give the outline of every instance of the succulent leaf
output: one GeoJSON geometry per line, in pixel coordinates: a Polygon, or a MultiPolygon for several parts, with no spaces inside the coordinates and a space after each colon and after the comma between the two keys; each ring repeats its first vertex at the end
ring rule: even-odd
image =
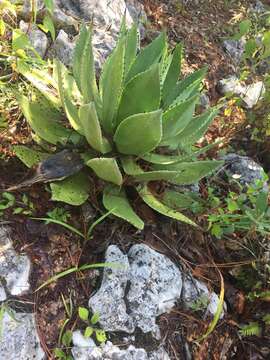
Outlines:
{"type": "Polygon", "coordinates": [[[183,48],[182,44],[178,44],[175,48],[173,53],[169,61],[165,74],[164,73],[165,76],[162,88],[162,97],[165,102],[167,98],[170,93],[171,89],[175,88],[176,85],[181,73],[181,64],[183,52],[183,48]]]}
{"type": "Polygon", "coordinates": [[[136,58],[129,72],[128,73],[126,81],[127,80],[128,81],[138,74],[145,71],[154,64],[158,63],[161,58],[164,51],[166,47],[166,37],[165,33],[162,32],[158,37],[147,46],[143,49],[140,52],[136,58]]]}
{"type": "Polygon", "coordinates": [[[118,166],[117,161],[113,158],[95,158],[86,162],[87,166],[91,167],[98,177],[106,181],[110,182],[119,186],[122,184],[123,180],[121,172],[118,166]]]}
{"type": "Polygon", "coordinates": [[[87,200],[89,191],[89,181],[87,175],[81,172],[68,178],[62,181],[54,182],[50,183],[52,194],[52,201],[59,201],[67,203],[71,205],[78,206],[83,204],[87,200]]]}
{"type": "Polygon", "coordinates": [[[98,101],[98,92],[95,75],[95,69],[93,53],[92,44],[92,29],[87,29],[85,25],[83,25],[80,32],[79,37],[77,41],[73,56],[73,74],[76,81],[78,87],[82,94],[85,103],[89,103],[91,101],[98,101]]]}
{"type": "Polygon", "coordinates": [[[121,38],[118,42],[116,47],[111,54],[107,59],[104,65],[100,81],[100,93],[102,101],[102,114],[101,123],[105,130],[108,134],[112,134],[115,126],[115,118],[117,114],[119,104],[123,89],[124,71],[125,42],[125,38],[121,38]]]}
{"type": "Polygon", "coordinates": [[[34,132],[42,139],[50,143],[55,145],[59,143],[65,144],[68,140],[72,133],[72,131],[62,126],[59,122],[61,118],[61,114],[53,107],[51,105],[45,97],[41,96],[35,98],[30,101],[24,96],[19,98],[19,104],[26,119],[29,124],[34,132]]]}
{"type": "Polygon", "coordinates": [[[80,123],[82,127],[85,136],[90,146],[94,149],[102,153],[103,154],[110,151],[111,147],[106,139],[102,137],[102,132],[98,118],[94,102],[80,106],[79,113],[80,123]]]}
{"type": "Polygon", "coordinates": [[[160,142],[162,137],[162,110],[156,110],[156,111],[140,114],[133,115],[127,118],[119,124],[119,125],[114,136],[114,140],[118,150],[120,153],[130,155],[141,155],[149,152],[156,148],[160,142]]]}
{"type": "Polygon", "coordinates": [[[146,112],[150,112],[159,109],[160,101],[160,89],[159,68],[159,64],[155,64],[145,72],[139,74],[135,77],[125,86],[119,108],[117,119],[118,124],[122,121],[129,116],[136,114],[146,112]]]}
{"type": "Polygon", "coordinates": [[[141,230],[143,229],[144,225],[143,221],[139,217],[134,211],[131,206],[127,198],[125,191],[116,186],[111,185],[107,185],[104,190],[103,195],[103,203],[106,209],[116,216],[121,218],[127,221],[137,228],[141,230]]]}
{"type": "Polygon", "coordinates": [[[137,190],[140,196],[146,204],[150,207],[163,215],[164,215],[188,224],[197,227],[197,224],[195,223],[190,219],[181,213],[173,209],[171,209],[167,206],[160,202],[151,192],[149,188],[145,185],[146,186],[138,186],[137,190]]]}

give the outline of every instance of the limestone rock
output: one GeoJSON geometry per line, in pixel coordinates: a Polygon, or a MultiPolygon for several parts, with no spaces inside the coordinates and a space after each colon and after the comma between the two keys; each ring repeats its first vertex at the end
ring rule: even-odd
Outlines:
{"type": "Polygon", "coordinates": [[[104,268],[102,283],[100,288],[95,295],[90,298],[89,302],[89,306],[94,312],[98,312],[100,316],[100,320],[99,321],[102,327],[106,331],[124,331],[128,333],[133,333],[135,329],[132,318],[128,315],[125,300],[125,291],[129,277],[129,265],[127,255],[124,255],[117,246],[112,245],[106,250],[105,262],[112,263],[117,266],[111,268],[107,267],[104,268]]]}
{"type": "MultiPolygon", "coordinates": [[[[55,0],[53,16],[55,24],[60,30],[60,37],[53,47],[57,48],[56,52],[58,57],[65,60],[65,64],[69,65],[71,62],[72,51],[69,51],[72,47],[71,43],[64,34],[63,30],[74,35],[78,28],[79,24],[82,20],[88,22],[93,21],[93,41],[96,64],[97,69],[99,70],[110,52],[115,46],[123,15],[126,11],[126,21],[128,26],[131,26],[132,22],[137,20],[146,18],[142,5],[138,2],[134,0],[104,0],[55,0]]],[[[23,10],[23,15],[25,18],[29,17],[30,9],[29,1],[25,0],[23,10]]],[[[43,1],[39,0],[37,7],[38,11],[42,13],[43,5],[43,1]]],[[[50,53],[50,57],[54,53],[50,53]]]]}
{"type": "Polygon", "coordinates": [[[131,247],[128,255],[124,255],[116,246],[112,245],[107,249],[105,262],[118,264],[122,267],[110,268],[105,268],[102,283],[100,288],[94,296],[90,298],[89,305],[93,312],[99,312],[100,316],[100,323],[104,330],[109,331],[124,331],[128,333],[133,333],[136,327],[140,328],[144,333],[151,332],[157,337],[159,336],[159,330],[156,324],[156,317],[169,310],[174,306],[176,300],[180,297],[182,286],[181,274],[178,268],[165,256],[153,250],[145,245],[135,245],[131,247]],[[130,311],[127,315],[127,307],[130,311]]]}
{"type": "Polygon", "coordinates": [[[45,33],[40,30],[36,25],[32,24],[30,28],[30,31],[28,31],[29,24],[21,20],[19,25],[21,30],[27,34],[29,38],[29,40],[34,49],[38,52],[41,57],[44,57],[48,46],[48,39],[45,33]]]}
{"type": "Polygon", "coordinates": [[[140,328],[144,333],[151,332],[158,334],[158,327],[156,324],[156,318],[157,316],[170,310],[175,304],[176,299],[180,298],[182,287],[182,283],[181,274],[179,270],[170,259],[163,255],[142,244],[131,246],[128,256],[130,265],[130,288],[127,295],[128,305],[136,327],[140,328]]]}
{"type": "Polygon", "coordinates": [[[6,294],[4,287],[3,288],[0,284],[0,302],[1,302],[5,301],[7,297],[6,294]]]}
{"type": "Polygon", "coordinates": [[[80,332],[77,331],[73,333],[73,342],[74,346],[72,349],[72,354],[75,360],[170,360],[165,350],[161,347],[156,351],[152,352],[148,355],[146,351],[141,348],[137,348],[131,345],[126,349],[121,349],[117,346],[114,345],[109,341],[97,347],[92,339],[85,339],[80,332]]]}
{"type": "Polygon", "coordinates": [[[71,65],[73,53],[75,46],[75,42],[69,38],[69,36],[64,30],[60,30],[51,48],[50,48],[48,56],[52,58],[57,57],[64,65],[69,66],[71,65]]]}
{"type": "Polygon", "coordinates": [[[254,107],[263,96],[265,92],[265,87],[263,82],[259,81],[249,85],[245,85],[241,83],[239,79],[235,76],[231,76],[227,78],[220,80],[217,85],[217,90],[223,95],[230,93],[234,95],[238,96],[242,99],[244,108],[250,109],[254,107]]]}
{"type": "Polygon", "coordinates": [[[34,318],[34,314],[18,313],[14,313],[14,318],[6,311],[1,322],[0,352],[0,359],[29,360],[45,360],[45,355],[41,347],[35,327],[34,318]]]}
{"type": "Polygon", "coordinates": [[[245,41],[244,39],[236,40],[232,39],[228,39],[224,41],[222,45],[226,53],[228,53],[232,59],[235,63],[235,64],[239,64],[241,62],[242,56],[244,52],[245,48],[245,41]]]}
{"type": "Polygon", "coordinates": [[[0,230],[0,284],[2,279],[4,279],[6,285],[6,289],[10,292],[11,295],[21,295],[29,290],[30,286],[28,280],[30,273],[31,265],[30,261],[28,257],[24,255],[18,255],[15,251],[13,247],[12,242],[10,238],[8,229],[3,226],[0,230]]]}
{"type": "Polygon", "coordinates": [[[261,81],[259,81],[257,82],[247,86],[242,97],[241,97],[244,103],[244,106],[249,109],[252,109],[258,102],[263,96],[265,92],[265,87],[263,82],[261,81]]]}
{"type": "MultiPolygon", "coordinates": [[[[232,153],[224,156],[222,158],[225,162],[225,171],[227,175],[235,179],[245,186],[253,184],[257,180],[262,180],[264,171],[263,167],[261,166],[252,159],[246,156],[242,156],[237,154],[232,153]]],[[[265,187],[267,188],[267,183],[265,183],[265,187]]]]}

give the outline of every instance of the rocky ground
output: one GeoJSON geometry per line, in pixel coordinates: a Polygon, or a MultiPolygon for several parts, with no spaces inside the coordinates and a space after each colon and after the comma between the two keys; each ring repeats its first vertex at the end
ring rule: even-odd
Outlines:
{"type": "MultiPolygon", "coordinates": [[[[213,239],[207,231],[195,230],[160,216],[147,208],[142,208],[141,213],[147,224],[144,231],[138,232],[129,225],[111,217],[95,227],[92,240],[83,243],[79,236],[57,225],[41,223],[25,215],[15,216],[8,208],[0,222],[0,332],[0,359],[14,360],[55,359],[54,350],[58,347],[67,348],[74,360],[124,359],[128,360],[237,359],[270,359],[270,329],[263,329],[261,336],[241,337],[238,332],[240,324],[259,318],[260,313],[270,313],[269,300],[249,303],[242,288],[238,286],[235,275],[240,268],[254,264],[254,258],[238,250],[232,251],[223,240],[213,239]],[[82,334],[86,326],[78,316],[79,305],[99,313],[99,326],[107,333],[107,341],[100,347],[92,338],[86,339],[82,334]],[[225,299],[219,322],[210,336],[204,337],[217,312],[223,287],[225,290],[225,299]],[[53,276],[71,268],[77,268],[74,272],[51,283],[37,291],[38,287],[53,276]],[[72,331],[72,339],[65,344],[58,340],[62,329],[72,331]],[[101,263],[111,264],[103,269],[79,269],[81,265],[101,263]]],[[[19,16],[21,29],[27,32],[36,51],[44,58],[58,56],[66,65],[70,64],[80,21],[93,21],[96,68],[100,69],[102,63],[115,44],[122,17],[127,7],[127,22],[139,21],[142,39],[146,44],[162,29],[166,29],[172,46],[183,40],[186,50],[183,72],[187,74],[204,65],[209,65],[201,106],[205,108],[217,103],[229,91],[242,99],[241,107],[233,103],[230,115],[218,117],[206,136],[207,143],[220,139],[220,149],[229,148],[232,155],[225,156],[229,177],[240,174],[244,186],[261,178],[261,162],[266,172],[270,171],[266,161],[252,145],[246,127],[246,113],[255,107],[265,90],[261,73],[246,83],[239,80],[240,62],[243,46],[242,42],[228,39],[237,20],[250,12],[266,11],[267,2],[242,0],[236,1],[187,0],[103,1],[82,0],[72,1],[55,0],[54,20],[57,27],[57,35],[54,42],[36,26],[29,27],[30,10],[29,1],[25,1],[19,16]],[[244,148],[248,156],[233,154],[244,148]]],[[[20,181],[26,171],[12,155],[9,145],[29,141],[29,128],[23,123],[18,126],[16,108],[8,130],[0,132],[0,150],[9,160],[1,162],[0,184],[2,189],[20,181]]],[[[79,210],[64,205],[74,226],[80,228],[95,220],[101,212],[98,201],[99,191],[97,187],[95,197],[79,210]]],[[[38,218],[53,208],[43,185],[35,184],[27,193],[38,218]]],[[[38,1],[37,19],[42,17],[43,1],[38,1]]],[[[23,191],[15,193],[17,202],[22,202],[23,191]]],[[[269,239],[263,250],[269,260],[269,239]]],[[[197,190],[203,198],[205,188],[202,183],[197,190]]],[[[265,284],[269,287],[269,274],[265,284]]]]}

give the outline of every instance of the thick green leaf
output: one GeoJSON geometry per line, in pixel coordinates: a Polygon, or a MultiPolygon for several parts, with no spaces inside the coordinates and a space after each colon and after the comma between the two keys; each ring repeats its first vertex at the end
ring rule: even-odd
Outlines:
{"type": "Polygon", "coordinates": [[[141,197],[146,204],[153,209],[162,214],[166,216],[180,221],[191,225],[197,227],[197,226],[192,220],[188,218],[184,215],[179,212],[172,209],[161,203],[151,192],[147,186],[142,186],[144,187],[138,187],[138,192],[141,197]]]}
{"type": "Polygon", "coordinates": [[[194,196],[192,196],[188,193],[181,193],[177,191],[166,189],[162,197],[162,202],[171,208],[176,209],[174,210],[185,209],[191,209],[194,204],[201,201],[201,199],[198,194],[195,201],[194,196]]]}
{"type": "Polygon", "coordinates": [[[58,182],[50,183],[52,194],[52,201],[59,201],[67,203],[71,205],[77,206],[81,205],[86,201],[88,197],[89,187],[89,182],[88,178],[85,174],[81,172],[66,179],[62,181],[58,182]]]}
{"type": "Polygon", "coordinates": [[[162,122],[163,126],[163,138],[165,141],[170,138],[173,137],[182,132],[191,120],[195,109],[196,104],[198,101],[198,96],[195,95],[187,100],[179,103],[175,106],[171,107],[164,113],[162,122]]]}
{"type": "Polygon", "coordinates": [[[162,90],[162,97],[165,102],[168,96],[171,91],[171,89],[175,88],[176,84],[177,83],[180,76],[181,70],[181,64],[183,52],[183,48],[182,44],[178,44],[175,49],[168,65],[168,66],[165,79],[163,83],[162,90]]]}
{"type": "Polygon", "coordinates": [[[107,140],[102,137],[102,133],[95,106],[94,102],[84,105],[80,106],[79,113],[80,123],[82,127],[84,135],[86,138],[89,144],[94,149],[102,153],[110,152],[111,148],[107,140]]]}
{"type": "Polygon", "coordinates": [[[171,183],[182,185],[196,183],[201,179],[206,176],[213,172],[219,168],[223,165],[223,161],[213,161],[208,160],[204,161],[188,162],[184,162],[168,165],[152,165],[157,170],[166,170],[171,172],[175,171],[179,174],[172,179],[168,179],[171,183]]]}
{"type": "Polygon", "coordinates": [[[26,119],[33,131],[42,139],[50,143],[55,145],[59,143],[65,144],[73,132],[67,129],[60,125],[58,121],[60,120],[61,114],[54,108],[48,102],[44,97],[36,98],[30,102],[24,95],[19,100],[19,104],[26,119]]]}
{"type": "Polygon", "coordinates": [[[14,29],[12,32],[12,47],[13,51],[18,51],[16,50],[24,49],[31,46],[28,36],[20,29],[14,29]]]}
{"type": "Polygon", "coordinates": [[[126,37],[126,41],[125,60],[125,78],[136,58],[137,51],[139,43],[139,35],[137,27],[138,26],[134,23],[130,30],[128,32],[126,37]]]}
{"type": "Polygon", "coordinates": [[[193,118],[181,133],[174,137],[175,138],[170,139],[170,144],[181,145],[181,147],[183,147],[191,145],[195,143],[200,140],[207,130],[209,126],[212,122],[218,113],[219,109],[220,108],[212,108],[200,115],[193,118]]]}
{"type": "Polygon", "coordinates": [[[171,180],[178,176],[179,172],[177,171],[170,171],[164,170],[150,171],[144,172],[140,166],[136,164],[135,160],[131,157],[124,157],[123,156],[122,161],[123,168],[126,174],[129,175],[133,176],[133,178],[139,181],[146,181],[167,180],[171,180]]]}
{"type": "Polygon", "coordinates": [[[139,74],[130,81],[126,86],[123,92],[122,98],[120,103],[119,108],[117,119],[118,124],[127,117],[132,115],[146,112],[150,112],[158,109],[160,104],[160,87],[159,68],[159,64],[155,64],[149,69],[143,73],[139,74]]]}
{"type": "Polygon", "coordinates": [[[114,140],[118,149],[120,153],[124,154],[133,155],[139,155],[147,153],[151,151],[157,147],[160,142],[162,135],[162,111],[158,109],[157,111],[141,114],[134,115],[129,117],[120,123],[115,133],[114,140]]]}
{"type": "Polygon", "coordinates": [[[191,148],[191,152],[184,154],[174,155],[168,156],[170,155],[165,155],[153,153],[149,153],[142,156],[140,157],[144,160],[152,164],[168,165],[177,163],[190,161],[195,159],[200,155],[204,154],[205,153],[219,144],[222,141],[217,141],[217,142],[210,144],[196,150],[198,148],[192,149],[191,148]]]}
{"type": "Polygon", "coordinates": [[[116,186],[109,185],[104,189],[103,198],[103,204],[107,210],[112,212],[115,216],[119,217],[127,221],[137,228],[142,230],[144,226],[143,222],[134,211],[131,206],[127,198],[124,190],[116,186]]]}
{"type": "Polygon", "coordinates": [[[71,96],[71,92],[64,86],[64,81],[68,81],[67,76],[68,76],[63,70],[63,65],[57,59],[56,64],[56,66],[58,82],[58,88],[61,101],[66,114],[69,121],[73,129],[83,135],[83,133],[82,128],[80,124],[77,106],[73,103],[71,96]]]}
{"type": "Polygon", "coordinates": [[[182,161],[182,159],[185,157],[180,155],[179,156],[175,155],[169,156],[170,155],[165,155],[153,153],[149,153],[142,156],[140,157],[144,160],[153,164],[157,164],[166,165],[173,164],[182,161]]]}
{"type": "Polygon", "coordinates": [[[97,176],[106,181],[108,181],[120,186],[122,184],[123,180],[121,172],[115,159],[116,158],[95,158],[86,162],[86,165],[92,168],[92,169],[96,174],[97,176]]]}
{"type": "Polygon", "coordinates": [[[133,64],[129,72],[127,77],[127,81],[128,81],[138,74],[145,71],[154,64],[158,63],[161,58],[161,57],[166,46],[166,37],[165,33],[161,33],[156,39],[142,50],[141,50],[133,64]]]}
{"type": "Polygon", "coordinates": [[[95,75],[95,68],[93,52],[92,45],[92,32],[89,28],[88,30],[85,25],[82,25],[78,41],[77,39],[76,45],[73,56],[73,74],[76,81],[78,87],[82,94],[85,104],[93,101],[98,102],[98,92],[95,75]]]}
{"type": "Polygon", "coordinates": [[[51,77],[47,71],[35,68],[29,64],[23,59],[17,59],[17,63],[16,70],[21,74],[39,90],[42,94],[44,96],[58,109],[61,107],[61,102],[57,95],[57,84],[55,80],[51,77]]]}
{"type": "Polygon", "coordinates": [[[55,28],[54,23],[52,19],[51,15],[45,15],[44,19],[43,20],[43,24],[41,24],[40,23],[39,28],[46,33],[50,33],[53,41],[55,41],[55,36],[56,36],[55,32],[55,28]]]}
{"type": "Polygon", "coordinates": [[[174,103],[178,103],[185,100],[191,96],[195,95],[199,90],[200,89],[201,83],[207,71],[207,68],[203,68],[201,69],[196,71],[191,74],[184,79],[178,82],[175,87],[171,89],[171,90],[168,94],[164,102],[164,107],[166,108],[168,107],[174,103]]]}
{"type": "Polygon", "coordinates": [[[121,38],[118,42],[116,47],[111,54],[107,59],[103,67],[100,82],[100,90],[102,101],[102,125],[108,134],[112,134],[115,126],[115,118],[117,114],[120,100],[122,93],[123,88],[124,72],[125,41],[125,38],[121,38]]]}
{"type": "Polygon", "coordinates": [[[50,154],[34,150],[23,145],[15,145],[14,147],[13,145],[13,150],[18,158],[29,168],[37,164],[43,160],[44,160],[50,156],[50,154]]]}

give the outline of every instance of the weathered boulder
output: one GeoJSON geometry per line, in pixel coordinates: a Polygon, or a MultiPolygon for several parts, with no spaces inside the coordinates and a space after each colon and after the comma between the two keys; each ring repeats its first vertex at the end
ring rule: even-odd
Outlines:
{"type": "Polygon", "coordinates": [[[1,320],[0,355],[0,359],[29,360],[41,360],[45,359],[45,354],[41,347],[35,327],[34,314],[20,313],[14,313],[10,316],[10,310],[5,311],[3,318],[1,320]]]}
{"type": "MultiPolygon", "coordinates": [[[[224,169],[228,176],[233,178],[238,181],[245,186],[254,184],[256,180],[262,180],[263,178],[264,170],[262,166],[257,163],[252,159],[250,157],[238,155],[238,154],[231,153],[221,157],[225,162],[224,169]]],[[[264,187],[268,188],[267,182],[264,187]]]]}
{"type": "MultiPolygon", "coordinates": [[[[1,288],[1,281],[3,280],[5,284],[6,289],[12,296],[21,295],[29,290],[30,286],[28,281],[30,273],[31,268],[31,264],[29,258],[25,255],[18,255],[13,247],[12,241],[10,237],[9,230],[5,227],[0,227],[0,290],[1,288]]],[[[4,291],[2,290],[2,298],[4,298],[4,291]]]]}
{"type": "Polygon", "coordinates": [[[109,341],[104,344],[102,344],[98,348],[91,338],[85,339],[82,334],[78,331],[73,333],[73,342],[74,346],[72,349],[72,354],[75,360],[136,360],[169,360],[168,355],[165,350],[161,347],[156,351],[150,352],[148,355],[145,350],[141,348],[137,348],[131,345],[126,349],[121,349],[117,346],[114,345],[109,341]]]}
{"type": "Polygon", "coordinates": [[[40,30],[36,25],[32,24],[30,25],[22,20],[21,20],[19,25],[21,30],[26,33],[27,33],[30,42],[34,49],[38,52],[41,57],[45,56],[48,45],[48,39],[45,33],[40,30]]]}
{"type": "Polygon", "coordinates": [[[246,85],[241,83],[239,79],[235,76],[231,76],[227,78],[220,80],[217,85],[217,90],[223,95],[231,94],[237,96],[241,98],[243,102],[243,106],[248,109],[253,108],[263,96],[265,92],[265,87],[263,82],[259,81],[252,84],[246,85]]]}
{"type": "MultiPolygon", "coordinates": [[[[99,69],[108,55],[115,46],[123,15],[126,14],[126,22],[129,27],[133,21],[146,18],[143,7],[139,2],[132,0],[101,0],[54,0],[54,7],[53,18],[57,27],[61,29],[62,33],[56,38],[56,45],[53,45],[53,49],[63,62],[68,65],[71,63],[72,51],[74,47],[73,41],[69,39],[68,34],[74,35],[77,31],[79,24],[82,20],[86,22],[93,22],[93,44],[97,70],[99,69]],[[63,30],[67,33],[65,36],[63,30]]],[[[25,0],[23,10],[23,16],[28,19],[31,9],[30,2],[25,0]]],[[[43,0],[38,0],[37,5],[38,13],[42,14],[44,7],[43,0]]],[[[50,52],[51,57],[55,52],[50,52]]]]}
{"type": "Polygon", "coordinates": [[[246,42],[243,38],[239,40],[230,39],[224,40],[222,44],[224,51],[229,55],[236,65],[237,65],[241,62],[242,56],[244,52],[245,48],[245,42],[246,42]]]}
{"type": "Polygon", "coordinates": [[[107,331],[124,331],[128,333],[133,333],[135,328],[139,328],[145,333],[152,332],[155,337],[159,338],[159,329],[156,323],[156,317],[165,312],[170,310],[174,305],[176,300],[180,298],[182,286],[181,274],[179,270],[168,258],[146,246],[146,245],[133,245],[126,256],[115,246],[111,246],[107,249],[105,262],[119,264],[119,267],[105,268],[102,283],[100,288],[94,296],[90,298],[89,305],[93,312],[99,312],[100,316],[100,323],[103,329],[107,331]]]}

